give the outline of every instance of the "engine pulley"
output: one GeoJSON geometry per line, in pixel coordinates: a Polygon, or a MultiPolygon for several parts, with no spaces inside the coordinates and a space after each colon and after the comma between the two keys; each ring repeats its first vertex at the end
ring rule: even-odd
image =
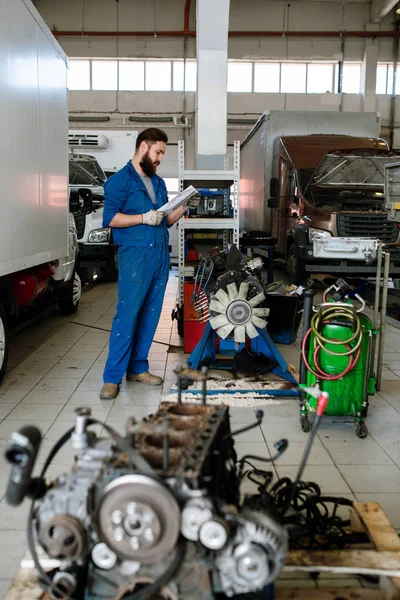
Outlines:
{"type": "Polygon", "coordinates": [[[137,561],[143,564],[153,564],[163,559],[174,547],[179,536],[180,524],[180,513],[178,504],[169,490],[157,481],[148,476],[137,474],[129,474],[116,479],[106,486],[99,508],[97,516],[97,523],[100,537],[116,554],[120,559],[126,560],[137,561]]]}

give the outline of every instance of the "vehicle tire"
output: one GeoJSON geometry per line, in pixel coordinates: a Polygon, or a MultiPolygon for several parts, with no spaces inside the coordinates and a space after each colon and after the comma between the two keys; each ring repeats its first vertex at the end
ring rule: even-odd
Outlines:
{"type": "Polygon", "coordinates": [[[118,280],[118,253],[116,247],[114,253],[110,259],[107,265],[104,269],[102,278],[104,282],[114,282],[118,280]]]}
{"type": "Polygon", "coordinates": [[[3,379],[6,371],[8,359],[9,349],[9,333],[6,313],[2,304],[0,302],[0,384],[3,379]]]}
{"type": "Polygon", "coordinates": [[[80,276],[75,272],[70,284],[60,289],[58,293],[58,304],[61,314],[68,315],[76,313],[78,308],[79,302],[81,295],[81,289],[82,289],[80,276]]]}
{"type": "Polygon", "coordinates": [[[304,284],[307,279],[307,273],[305,267],[305,262],[302,258],[297,255],[297,249],[295,244],[293,242],[289,249],[287,261],[287,271],[292,280],[295,285],[299,285],[304,284]]]}

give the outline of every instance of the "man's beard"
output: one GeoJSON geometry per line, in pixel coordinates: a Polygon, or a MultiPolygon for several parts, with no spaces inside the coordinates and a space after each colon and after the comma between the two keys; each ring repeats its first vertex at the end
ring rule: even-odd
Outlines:
{"type": "Polygon", "coordinates": [[[149,155],[149,149],[143,156],[139,164],[143,171],[148,177],[152,177],[156,172],[157,168],[159,165],[158,161],[154,162],[153,162],[149,155]]]}

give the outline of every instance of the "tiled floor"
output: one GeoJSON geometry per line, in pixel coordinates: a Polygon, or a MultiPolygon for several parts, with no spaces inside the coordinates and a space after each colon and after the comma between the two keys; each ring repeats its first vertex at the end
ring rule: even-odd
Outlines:
{"type": "MultiPolygon", "coordinates": [[[[150,354],[152,372],[162,375],[166,379],[162,388],[150,388],[137,383],[123,383],[117,400],[109,402],[99,400],[98,393],[102,384],[102,373],[107,353],[107,344],[117,296],[117,284],[100,284],[83,295],[78,313],[72,319],[53,315],[13,338],[10,360],[10,370],[0,388],[0,545],[9,549],[0,564],[0,598],[7,589],[25,551],[25,536],[27,503],[16,509],[7,506],[4,497],[9,471],[2,454],[11,432],[29,422],[37,424],[43,432],[44,440],[39,457],[39,464],[43,464],[47,453],[52,445],[74,421],[74,409],[80,405],[90,405],[95,417],[122,431],[127,417],[134,416],[139,418],[156,408],[175,380],[174,369],[187,358],[182,353],[167,353],[169,344],[177,346],[181,343],[176,331],[176,322],[171,326],[170,314],[174,307],[177,288],[176,274],[172,272],[164,303],[163,312],[150,354]]],[[[384,352],[384,372],[381,392],[372,399],[367,421],[370,434],[366,440],[357,439],[351,423],[324,416],[304,477],[319,483],[325,492],[360,500],[373,500],[381,503],[395,527],[400,529],[400,506],[398,501],[400,490],[400,331],[389,325],[384,352]]],[[[290,447],[275,465],[277,476],[294,475],[307,438],[300,428],[296,401],[286,400],[265,407],[264,423],[259,429],[237,438],[238,453],[270,455],[274,442],[285,436],[289,439],[290,447]]],[[[236,426],[254,421],[253,408],[236,408],[231,410],[232,421],[236,426]]],[[[65,449],[57,457],[51,472],[56,475],[71,467],[71,450],[65,449]]],[[[298,364],[299,345],[279,347],[283,355],[290,363],[298,364]]]]}

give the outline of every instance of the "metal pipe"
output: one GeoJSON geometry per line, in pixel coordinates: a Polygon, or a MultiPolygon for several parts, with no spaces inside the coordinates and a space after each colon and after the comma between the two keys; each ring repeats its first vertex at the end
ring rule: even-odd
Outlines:
{"type": "MultiPolygon", "coordinates": [[[[315,293],[313,289],[307,289],[304,294],[303,317],[302,335],[302,339],[304,338],[310,326],[311,319],[313,310],[313,300],[315,293]]],[[[307,371],[306,366],[303,359],[301,354],[300,363],[300,383],[305,385],[307,371]]],[[[300,399],[301,405],[303,405],[305,397],[304,391],[300,389],[300,399]]]]}
{"type": "MultiPolygon", "coordinates": [[[[393,44],[393,69],[392,90],[390,112],[390,148],[393,149],[394,141],[394,136],[396,109],[396,95],[398,62],[399,44],[399,38],[395,36],[393,44]]],[[[399,32],[399,18],[396,18],[395,31],[399,32]]]]}
{"type": "Polygon", "coordinates": [[[382,373],[383,362],[384,342],[385,335],[386,315],[387,303],[388,289],[388,285],[390,262],[390,253],[385,251],[384,264],[383,289],[382,294],[381,319],[380,330],[379,344],[376,386],[377,391],[380,391],[381,387],[382,373]]]}
{"type": "MultiPolygon", "coordinates": [[[[228,37],[300,37],[341,38],[345,37],[358,38],[395,38],[400,36],[400,31],[284,31],[229,31],[228,37]]],[[[162,31],[77,31],[68,30],[62,31],[56,30],[52,30],[53,35],[57,38],[62,37],[196,37],[196,32],[191,30],[187,31],[178,30],[162,31]]]]}
{"type": "MultiPolygon", "coordinates": [[[[376,279],[375,296],[373,318],[373,328],[376,332],[379,326],[379,315],[380,293],[380,286],[382,263],[382,243],[378,242],[377,263],[376,279]]],[[[375,373],[375,363],[376,339],[377,335],[373,335],[372,342],[371,354],[370,373],[370,377],[374,377],[375,373]]]]}
{"type": "Polygon", "coordinates": [[[187,34],[191,31],[189,29],[190,19],[190,14],[191,0],[186,0],[185,6],[184,9],[184,33],[187,34]]]}

